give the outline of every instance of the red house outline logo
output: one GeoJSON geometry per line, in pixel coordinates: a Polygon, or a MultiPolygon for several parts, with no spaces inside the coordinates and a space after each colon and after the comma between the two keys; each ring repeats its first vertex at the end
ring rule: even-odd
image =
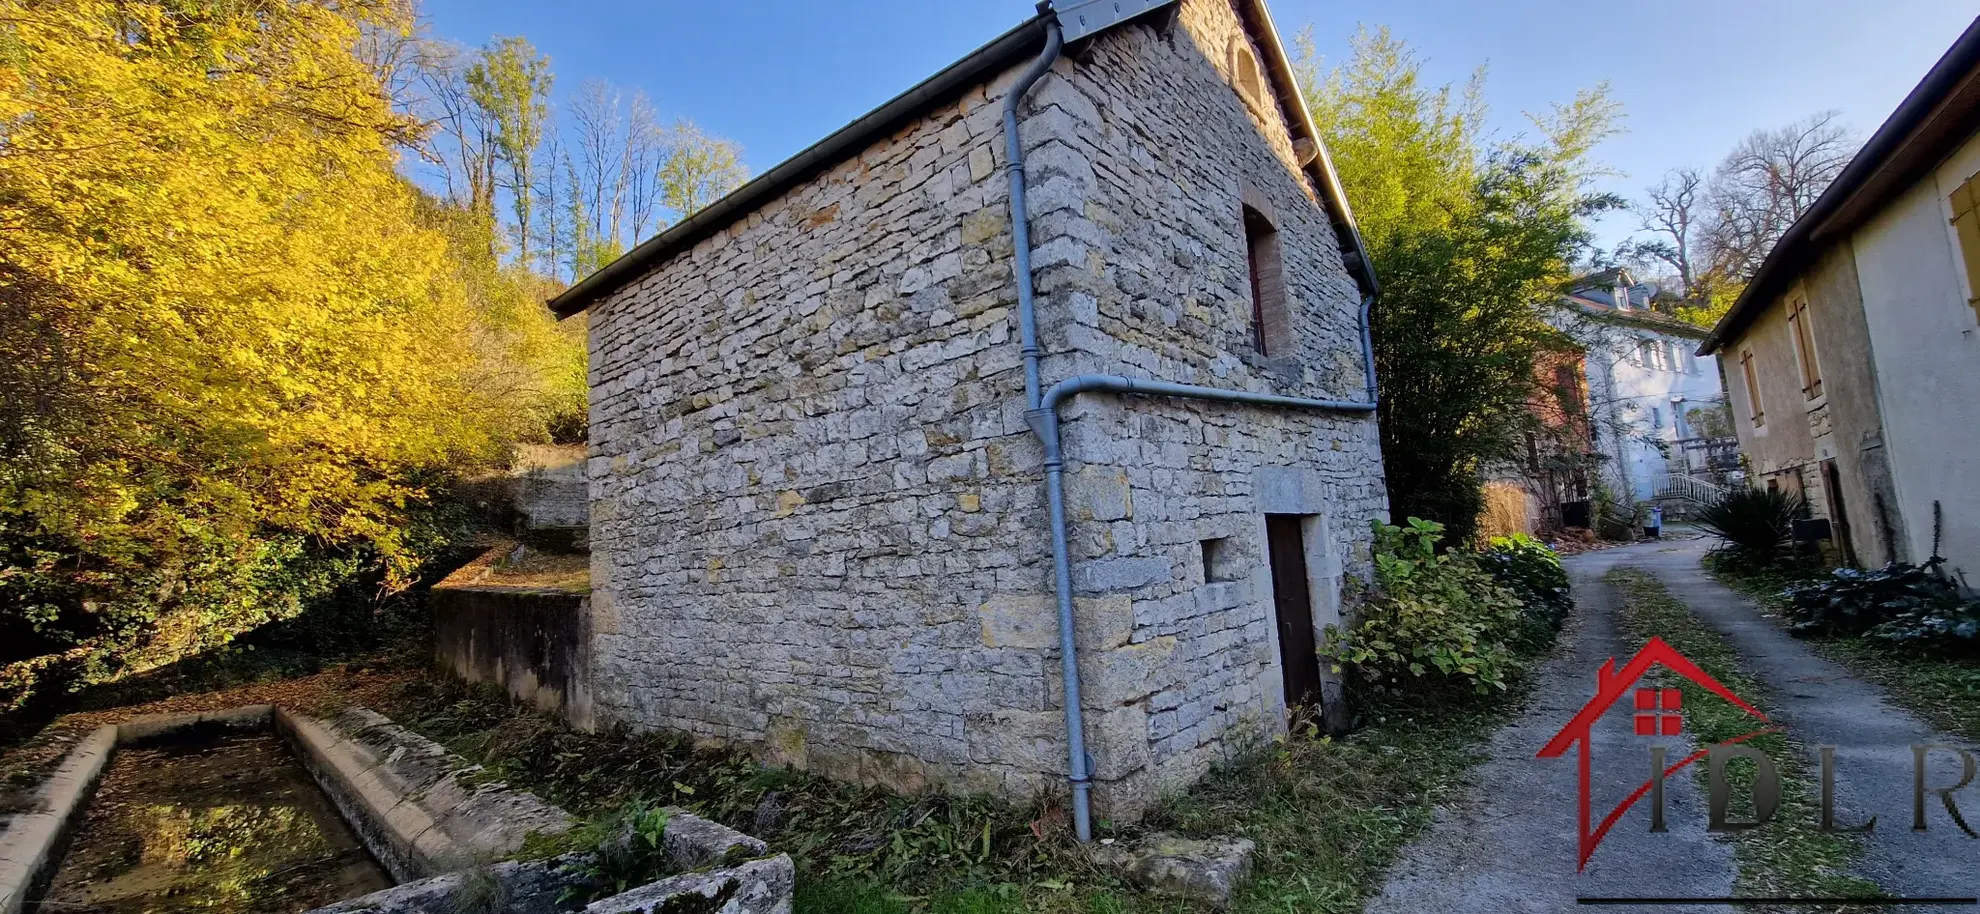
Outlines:
{"type": "MultiPolygon", "coordinates": [[[[1653,636],[1623,668],[1617,671],[1614,658],[1607,659],[1597,673],[1597,692],[1538,753],[1536,758],[1558,758],[1579,743],[1578,764],[1579,841],[1577,871],[1582,871],[1607,833],[1630,807],[1652,789],[1652,779],[1645,782],[1607,814],[1600,824],[1591,830],[1590,785],[1592,762],[1591,728],[1653,667],[1661,665],[1731,703],[1767,725],[1716,745],[1733,745],[1776,730],[1763,712],[1755,709],[1660,638],[1653,636]]],[[[1675,689],[1665,689],[1652,696],[1648,689],[1638,691],[1636,703],[1636,734],[1641,735],[1676,735],[1682,725],[1676,713],[1682,705],[1675,689]]],[[[1666,778],[1707,755],[1711,747],[1705,747],[1670,766],[1662,773],[1666,778]]]]}

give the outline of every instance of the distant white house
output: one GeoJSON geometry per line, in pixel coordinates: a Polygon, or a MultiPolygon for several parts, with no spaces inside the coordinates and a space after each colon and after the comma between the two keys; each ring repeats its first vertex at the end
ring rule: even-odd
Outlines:
{"type": "Polygon", "coordinates": [[[1725,420],[1723,389],[1716,361],[1692,354],[1707,333],[1661,310],[1657,284],[1635,282],[1625,269],[1604,270],[1576,281],[1548,320],[1583,348],[1593,451],[1603,456],[1599,476],[1618,503],[1651,501],[1686,483],[1682,476],[1719,483],[1737,468],[1737,442],[1725,420]]]}

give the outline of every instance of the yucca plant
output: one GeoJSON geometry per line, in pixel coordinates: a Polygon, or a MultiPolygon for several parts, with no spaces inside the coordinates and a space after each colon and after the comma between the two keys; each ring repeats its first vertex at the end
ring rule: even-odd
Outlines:
{"type": "Polygon", "coordinates": [[[1793,521],[1804,514],[1805,504],[1800,497],[1776,490],[1745,488],[1736,488],[1700,512],[1696,519],[1697,525],[1722,538],[1725,546],[1744,559],[1758,563],[1770,562],[1784,551],[1791,538],[1793,521]]]}

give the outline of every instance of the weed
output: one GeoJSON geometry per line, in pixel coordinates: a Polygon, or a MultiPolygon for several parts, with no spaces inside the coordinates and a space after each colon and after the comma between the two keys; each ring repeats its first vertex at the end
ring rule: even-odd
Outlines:
{"type": "MultiPolygon", "coordinates": [[[[803,773],[763,768],[741,753],[697,748],[686,738],[664,733],[578,732],[509,701],[498,692],[425,679],[411,683],[383,711],[510,781],[571,809],[595,825],[623,817],[629,804],[676,805],[749,832],[765,799],[777,807],[776,849],[792,854],[800,873],[796,911],[869,914],[1178,914],[1198,910],[1187,903],[1140,895],[1091,863],[1065,833],[1063,809],[1049,796],[1025,807],[934,793],[907,796],[855,788],[803,773]]],[[[1378,885],[1384,869],[1452,795],[1491,726],[1508,718],[1517,703],[1501,696],[1375,706],[1364,711],[1365,728],[1345,738],[1326,738],[1309,727],[1231,757],[1190,793],[1165,799],[1144,826],[1199,837],[1236,834],[1258,842],[1253,879],[1231,906],[1239,912],[1354,912],[1378,885]]],[[[539,839],[536,853],[550,855],[595,846],[596,826],[566,840],[539,839]]],[[[1100,836],[1126,838],[1131,834],[1102,823],[1100,836]]]]}
{"type": "Polygon", "coordinates": [[[449,914],[500,914],[508,909],[508,899],[505,887],[488,866],[479,866],[462,871],[460,885],[450,899],[449,914]]]}

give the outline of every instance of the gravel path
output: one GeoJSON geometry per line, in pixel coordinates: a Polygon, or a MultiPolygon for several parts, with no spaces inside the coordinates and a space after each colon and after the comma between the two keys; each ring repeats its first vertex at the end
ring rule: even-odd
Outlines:
{"type": "MultiPolygon", "coordinates": [[[[1697,616],[1720,632],[1740,655],[1743,668],[1773,688],[1771,717],[1806,748],[1809,773],[1819,772],[1814,754],[1820,746],[1836,746],[1836,803],[1838,824],[1853,827],[1877,816],[1856,874],[1876,882],[1890,895],[1921,897],[1974,896],[1980,891],[1980,841],[1963,833],[1947,814],[1937,795],[1927,792],[1927,831],[1913,831],[1914,744],[1956,744],[1960,743],[1888,701],[1878,687],[1857,678],[1786,633],[1777,621],[1763,618],[1754,603],[1708,577],[1699,563],[1708,543],[1696,540],[1674,549],[1633,556],[1629,562],[1656,577],[1697,616]]],[[[1927,789],[1959,784],[1961,766],[1955,753],[1941,750],[1928,755],[1927,789]]],[[[1980,830],[1980,778],[1975,784],[1952,795],[1971,825],[1980,830]]],[[[1903,911],[1974,911],[1974,907],[1906,906],[1903,911]]]]}
{"type": "MultiPolygon", "coordinates": [[[[1789,636],[1752,603],[1707,577],[1699,564],[1709,540],[1650,542],[1564,558],[1573,582],[1578,606],[1555,654],[1538,672],[1534,695],[1519,719],[1495,733],[1461,803],[1439,811],[1428,831],[1407,850],[1366,910],[1372,914],[1428,912],[1557,912],[1577,909],[1578,896],[1722,896],[1731,893],[1736,870],[1731,844],[1707,835],[1705,798],[1690,773],[1667,780],[1666,834],[1649,833],[1649,803],[1641,801],[1618,821],[1583,872],[1576,874],[1575,758],[1536,759],[1538,749],[1593,695],[1596,672],[1607,657],[1625,663],[1630,655],[1615,626],[1619,595],[1599,579],[1613,567],[1630,566],[1649,572],[1733,645],[1748,672],[1770,684],[1774,720],[1810,751],[1809,772],[1819,771],[1812,754],[1819,745],[1837,746],[1837,816],[1844,826],[1878,817],[1857,872],[1897,896],[1965,896],[1980,892],[1980,841],[1964,835],[1930,794],[1927,832],[1912,831],[1912,748],[1913,743],[1955,743],[1891,703],[1879,691],[1789,636]]],[[[1596,726],[1591,807],[1596,821],[1647,777],[1649,740],[1634,736],[1627,701],[1618,703],[1596,726]]],[[[1928,767],[1928,786],[1950,786],[1959,781],[1959,763],[1951,752],[1939,752],[1928,767]]],[[[1968,822],[1980,830],[1980,779],[1954,799],[1970,797],[1968,822]]],[[[1694,748],[1681,739],[1659,738],[1677,759],[1694,748]]],[[[1727,911],[1727,907],[1667,907],[1611,910],[1727,911]]],[[[1971,907],[1904,906],[1903,911],[1975,910],[1971,907]]]]}
{"type": "MultiPolygon", "coordinates": [[[[1474,769],[1465,802],[1440,810],[1429,830],[1406,851],[1367,910],[1371,914],[1417,914],[1421,912],[1556,912],[1574,910],[1579,896],[1723,896],[1730,893],[1735,869],[1730,846],[1707,836],[1705,799],[1690,776],[1667,780],[1666,833],[1650,833],[1647,799],[1617,822],[1583,872],[1576,874],[1577,827],[1575,758],[1537,759],[1534,754],[1594,695],[1597,670],[1611,657],[1624,664],[1630,655],[1612,621],[1619,601],[1613,589],[1599,580],[1606,571],[1658,547],[1647,545],[1589,552],[1563,560],[1573,580],[1577,609],[1554,656],[1539,669],[1533,697],[1520,717],[1491,737],[1488,759],[1474,769]]],[[[1645,739],[1633,735],[1630,707],[1622,702],[1595,727],[1590,807],[1597,821],[1647,778],[1649,765],[1645,739]]],[[[1683,739],[1661,738],[1674,760],[1693,750],[1683,739]]],[[[1667,912],[1700,912],[1724,908],[1664,907],[1667,912]]]]}

